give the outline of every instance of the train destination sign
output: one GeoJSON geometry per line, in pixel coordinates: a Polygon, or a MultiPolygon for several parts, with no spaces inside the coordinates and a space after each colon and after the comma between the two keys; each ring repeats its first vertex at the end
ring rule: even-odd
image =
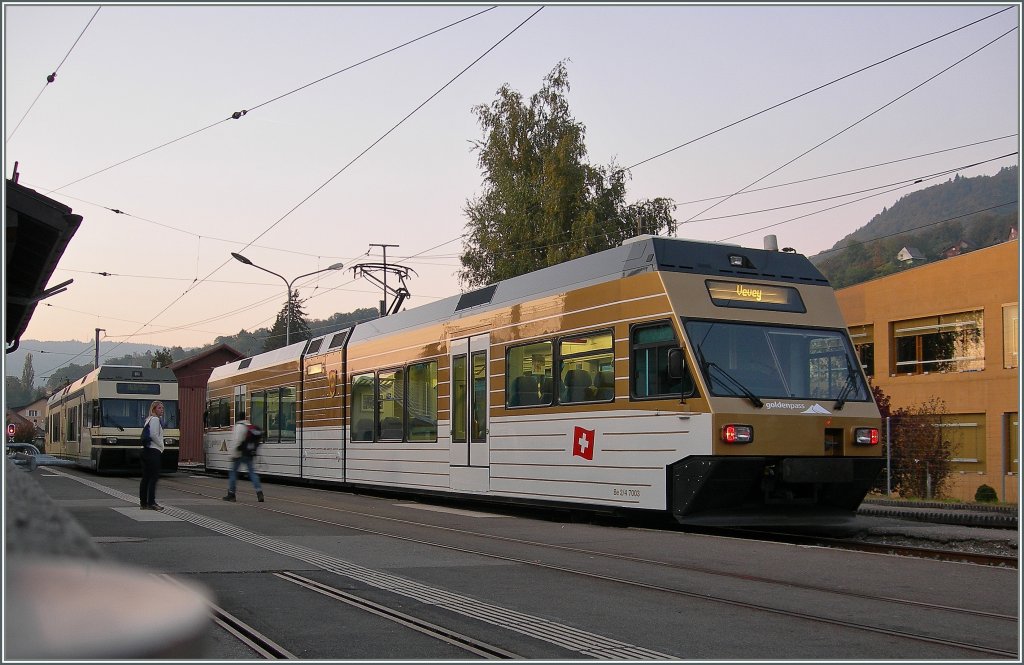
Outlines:
{"type": "Polygon", "coordinates": [[[736,307],[754,309],[766,309],[802,313],[806,311],[798,290],[792,287],[741,282],[707,280],[706,285],[713,304],[720,307],[736,307]]]}
{"type": "Polygon", "coordinates": [[[140,383],[126,383],[118,382],[116,385],[116,393],[121,394],[152,395],[160,395],[160,388],[159,384],[140,383]]]}

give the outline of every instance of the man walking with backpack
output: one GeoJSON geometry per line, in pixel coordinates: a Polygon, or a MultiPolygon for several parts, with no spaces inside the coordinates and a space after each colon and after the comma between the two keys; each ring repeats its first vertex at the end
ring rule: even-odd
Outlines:
{"type": "Polygon", "coordinates": [[[249,477],[253,484],[259,502],[264,502],[264,498],[259,477],[255,470],[254,459],[256,449],[259,444],[259,437],[262,433],[246,420],[244,411],[239,411],[237,420],[233,430],[232,437],[234,445],[232,451],[232,462],[228,477],[229,481],[228,494],[222,499],[231,502],[236,502],[236,486],[239,467],[244,463],[246,465],[249,477]]]}

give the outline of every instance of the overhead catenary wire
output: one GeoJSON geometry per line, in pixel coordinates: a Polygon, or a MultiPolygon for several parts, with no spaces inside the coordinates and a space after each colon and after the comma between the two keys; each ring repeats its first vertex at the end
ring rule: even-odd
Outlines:
{"type": "Polygon", "coordinates": [[[10,141],[49,85],[55,81],[58,72],[60,68],[66,61],[69,56],[88,28],[96,17],[102,7],[97,7],[95,11],[61,61],[51,74],[46,77],[46,82],[31,104],[10,134],[6,139],[5,143],[10,141]]]}
{"type": "MultiPolygon", "coordinates": [[[[1015,133],[990,139],[964,144],[950,148],[943,149],[855,168],[825,174],[802,179],[759,188],[748,189],[732,196],[750,194],[829,178],[867,170],[949,152],[1009,138],[1014,138],[1019,135],[1015,133]]],[[[693,204],[728,197],[730,194],[723,194],[676,203],[680,206],[693,204]]]]}
{"type": "Polygon", "coordinates": [[[161,144],[70,182],[46,193],[48,195],[137,159],[206,131],[231,120],[237,120],[255,110],[263,107],[364,64],[467,21],[475,18],[496,8],[492,6],[398,45],[301,86],[268,100],[259,103],[244,110],[234,112],[228,116],[201,128],[174,139],[161,144]]]}
{"type": "Polygon", "coordinates": [[[994,13],[933,38],[837,78],[778,103],[761,110],[669,149],[618,170],[628,171],[657,159],[696,142],[704,139],[801,98],[889,61],[911,52],[926,45],[951,35],[955,33],[1009,11],[1013,7],[1008,7],[994,13]]]}
{"type": "MultiPolygon", "coordinates": [[[[331,182],[340,175],[359,159],[366,154],[428,103],[476,64],[516,32],[544,8],[540,7],[491,46],[421,103],[339,170],[259,234],[242,249],[250,246],[282,222],[322,190],[331,182]]],[[[143,328],[151,324],[191,291],[228,264],[232,259],[227,259],[200,280],[189,286],[186,290],[153,316],[143,328]]],[[[128,340],[133,336],[129,335],[128,340]]]]}
{"type": "Polygon", "coordinates": [[[839,131],[815,145],[739,190],[735,193],[715,203],[679,224],[686,224],[763,180],[785,168],[885,109],[917,90],[1018,29],[1014,27],[1000,35],[921,82],[839,131]]]}
{"type": "Polygon", "coordinates": [[[717,216],[689,220],[688,223],[697,223],[770,212],[842,198],[881,189],[893,187],[890,191],[929,180],[935,179],[939,177],[1010,157],[1019,154],[1015,151],[986,160],[963,165],[953,168],[917,177],[894,182],[883,185],[832,196],[790,204],[717,216]]]}

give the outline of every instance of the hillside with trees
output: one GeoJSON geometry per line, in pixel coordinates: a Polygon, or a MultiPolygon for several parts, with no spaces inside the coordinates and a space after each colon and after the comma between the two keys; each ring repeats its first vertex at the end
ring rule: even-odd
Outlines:
{"type": "Polygon", "coordinates": [[[1018,166],[1002,168],[996,175],[965,178],[958,175],[946,182],[904,196],[890,208],[885,208],[866,225],[842,239],[832,249],[810,258],[837,289],[883,276],[959,253],[964,253],[1007,241],[1018,228],[1019,218],[1017,210],[1019,189],[1018,166]],[[904,247],[913,247],[920,251],[924,259],[910,263],[902,262],[896,257],[904,247]]]}

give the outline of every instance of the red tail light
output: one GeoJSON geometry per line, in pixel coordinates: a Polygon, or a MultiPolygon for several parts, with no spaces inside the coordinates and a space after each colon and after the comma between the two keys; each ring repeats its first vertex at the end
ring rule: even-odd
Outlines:
{"type": "Polygon", "coordinates": [[[876,428],[857,428],[854,433],[854,440],[857,445],[878,445],[880,441],[879,430],[876,428]]]}
{"type": "Polygon", "coordinates": [[[722,427],[722,439],[725,443],[736,444],[750,443],[753,439],[753,429],[751,425],[729,424],[722,427]]]}

